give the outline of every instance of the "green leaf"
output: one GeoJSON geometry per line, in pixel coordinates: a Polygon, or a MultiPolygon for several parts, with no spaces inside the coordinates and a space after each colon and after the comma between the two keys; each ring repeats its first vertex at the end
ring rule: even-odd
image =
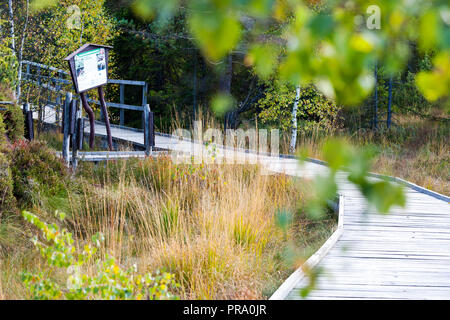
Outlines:
{"type": "Polygon", "coordinates": [[[230,12],[225,12],[215,11],[214,7],[212,12],[205,13],[196,11],[191,14],[188,19],[190,30],[199,46],[205,55],[215,61],[218,61],[231,51],[239,41],[241,34],[241,27],[235,16],[230,12]]]}
{"type": "Polygon", "coordinates": [[[265,44],[266,45],[256,45],[252,47],[249,53],[246,57],[245,62],[247,66],[253,65],[255,68],[255,70],[261,78],[266,79],[274,72],[277,62],[278,53],[278,49],[274,46],[265,44]]]}
{"type": "Polygon", "coordinates": [[[313,16],[310,21],[308,26],[311,30],[312,33],[320,38],[323,38],[328,36],[332,34],[334,30],[334,24],[333,17],[328,15],[322,14],[318,14],[314,16],[313,16]]]}
{"type": "Polygon", "coordinates": [[[219,116],[223,116],[226,112],[232,109],[234,102],[233,98],[230,95],[226,94],[218,93],[213,99],[211,104],[213,112],[217,115],[219,116]]]}
{"type": "Polygon", "coordinates": [[[348,143],[341,139],[335,138],[330,139],[324,144],[323,149],[324,160],[326,161],[332,170],[337,170],[343,167],[343,166],[347,166],[350,161],[354,155],[354,151],[352,147],[348,143]]]}
{"type": "Polygon", "coordinates": [[[386,214],[392,206],[396,205],[399,206],[405,206],[406,200],[403,189],[400,185],[396,185],[385,181],[380,181],[382,182],[377,182],[370,186],[364,193],[368,198],[371,203],[374,204],[378,212],[386,214]]]}

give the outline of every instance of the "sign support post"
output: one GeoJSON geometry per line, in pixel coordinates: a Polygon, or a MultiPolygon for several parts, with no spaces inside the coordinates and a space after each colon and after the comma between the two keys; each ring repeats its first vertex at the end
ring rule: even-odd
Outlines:
{"type": "Polygon", "coordinates": [[[72,99],[72,93],[68,92],[65,99],[63,107],[63,135],[64,133],[63,140],[63,147],[62,154],[64,161],[67,166],[69,165],[69,156],[70,138],[69,133],[70,135],[70,107],[72,99]]]}
{"type": "Polygon", "coordinates": [[[99,99],[103,112],[107,134],[108,140],[108,145],[111,152],[113,149],[112,142],[112,138],[110,124],[109,117],[107,109],[106,104],[104,97],[103,87],[99,85],[98,89],[99,99]]]}
{"type": "Polygon", "coordinates": [[[86,95],[84,93],[80,93],[80,96],[82,103],[84,109],[88,115],[90,126],[90,128],[89,147],[92,148],[94,147],[95,129],[95,117],[94,113],[92,109],[89,105],[87,101],[86,95]]]}
{"type": "Polygon", "coordinates": [[[80,96],[83,107],[88,115],[90,123],[90,135],[89,144],[90,148],[94,148],[95,128],[95,115],[87,100],[86,92],[97,87],[102,111],[105,121],[108,138],[109,149],[112,150],[112,139],[109,119],[102,86],[108,83],[108,50],[113,47],[94,44],[85,44],[67,57],[65,59],[69,64],[71,77],[76,91],[80,96]]]}

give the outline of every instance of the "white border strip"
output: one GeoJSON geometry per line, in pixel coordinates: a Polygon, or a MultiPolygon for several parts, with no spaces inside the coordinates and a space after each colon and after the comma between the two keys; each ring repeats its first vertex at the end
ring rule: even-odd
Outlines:
{"type": "MultiPolygon", "coordinates": [[[[344,229],[343,225],[344,217],[344,212],[345,200],[343,195],[340,195],[338,204],[339,208],[338,223],[338,227],[328,240],[323,244],[321,248],[317,251],[306,261],[304,265],[311,269],[315,267],[328,253],[334,246],[343,233],[344,229]]],[[[303,270],[303,265],[290,275],[276,291],[272,295],[268,300],[284,300],[300,281],[306,276],[303,270]]]]}
{"type": "Polygon", "coordinates": [[[408,187],[416,191],[433,197],[438,199],[449,203],[450,201],[450,197],[431,190],[425,188],[408,181],[398,177],[379,174],[370,172],[368,175],[374,177],[398,183],[408,187]]]}
{"type": "MultiPolygon", "coordinates": [[[[443,201],[450,202],[450,197],[422,187],[398,177],[385,175],[369,172],[368,175],[370,176],[387,180],[401,184],[411,188],[421,193],[423,193],[443,201]]],[[[245,153],[254,154],[260,157],[274,157],[274,155],[265,152],[263,153],[252,150],[241,148],[233,148],[225,146],[221,146],[225,150],[229,150],[240,151],[245,153]]],[[[191,139],[187,139],[185,138],[182,140],[177,136],[172,135],[158,132],[155,132],[155,135],[177,139],[181,141],[189,141],[196,143],[201,143],[200,141],[191,139]]],[[[305,161],[314,163],[325,166],[329,166],[327,162],[318,159],[312,158],[306,158],[305,161]]],[[[298,159],[295,155],[279,154],[277,158],[298,159]]]]}

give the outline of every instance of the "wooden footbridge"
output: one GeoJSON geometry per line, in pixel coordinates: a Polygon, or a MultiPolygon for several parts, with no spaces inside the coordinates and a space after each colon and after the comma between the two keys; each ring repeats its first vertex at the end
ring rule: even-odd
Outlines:
{"type": "MultiPolygon", "coordinates": [[[[309,267],[320,267],[323,271],[317,282],[316,287],[306,298],[311,299],[450,299],[450,197],[436,193],[400,179],[373,174],[372,179],[388,179],[404,185],[407,203],[405,208],[395,208],[387,215],[381,215],[371,210],[360,192],[346,180],[346,172],[340,172],[338,176],[339,200],[339,223],[335,232],[314,255],[309,258],[305,264],[309,267]]],[[[268,172],[281,173],[302,177],[309,177],[325,174],[328,169],[325,163],[312,159],[302,165],[293,157],[283,156],[260,155],[241,149],[231,150],[219,147],[216,151],[217,158],[241,157],[261,164],[268,172]]],[[[155,133],[155,146],[159,149],[192,155],[194,149],[207,151],[205,145],[186,139],[181,140],[173,136],[155,133]]],[[[285,281],[270,299],[301,299],[300,290],[308,284],[309,280],[300,267],[285,281]]],[[[114,139],[128,142],[141,147],[145,146],[144,135],[142,131],[122,126],[112,126],[112,135],[114,139]]],[[[56,114],[54,106],[45,105],[43,120],[48,123],[56,123],[61,116],[56,114]]],[[[96,122],[96,135],[106,136],[106,127],[100,122],[96,122]]],[[[85,133],[89,132],[89,128],[85,128],[85,133]]]]}

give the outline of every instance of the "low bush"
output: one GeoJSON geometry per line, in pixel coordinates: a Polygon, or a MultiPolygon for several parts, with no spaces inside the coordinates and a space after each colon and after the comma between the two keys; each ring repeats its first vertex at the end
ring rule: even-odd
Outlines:
{"type": "Polygon", "coordinates": [[[23,113],[19,106],[15,105],[5,105],[1,108],[7,109],[3,113],[3,120],[5,124],[6,128],[6,133],[10,141],[14,142],[20,139],[24,136],[24,118],[23,113]]]}
{"type": "Polygon", "coordinates": [[[6,128],[4,123],[2,114],[0,112],[0,152],[3,150],[6,144],[7,139],[6,138],[6,128]]]}
{"type": "Polygon", "coordinates": [[[13,195],[13,181],[10,168],[9,166],[9,162],[7,158],[4,154],[0,152],[0,222],[1,224],[2,217],[5,213],[9,213],[15,211],[16,201],[13,195]]]}
{"type": "Polygon", "coordinates": [[[6,130],[1,113],[0,116],[0,223],[4,212],[5,213],[14,210],[15,206],[15,199],[13,195],[13,182],[11,172],[9,165],[9,160],[3,152],[6,151],[7,138],[6,137],[6,130]]]}
{"type": "Polygon", "coordinates": [[[68,169],[52,150],[48,147],[46,143],[41,141],[36,141],[28,142],[24,140],[18,140],[13,144],[9,155],[11,162],[11,170],[14,182],[14,195],[19,202],[23,204],[29,204],[38,198],[40,194],[55,195],[65,190],[68,174],[68,169]]]}
{"type": "MultiPolygon", "coordinates": [[[[170,291],[177,286],[172,274],[165,273],[154,276],[150,273],[141,275],[137,273],[137,268],[135,264],[127,270],[123,270],[113,257],[106,252],[104,259],[98,252],[104,240],[103,234],[94,235],[91,242],[84,245],[75,242],[71,233],[55,224],[47,224],[31,213],[24,211],[22,217],[40,230],[40,237],[34,237],[33,242],[49,268],[44,272],[35,273],[29,272],[22,273],[22,278],[33,299],[45,300],[52,299],[70,299],[83,300],[87,299],[128,300],[143,299],[152,300],[173,299],[177,298],[170,291]],[[94,271],[90,270],[85,265],[94,259],[96,267],[94,271]],[[64,276],[58,277],[59,272],[63,271],[64,276]],[[83,250],[76,249],[83,246],[83,250]]],[[[56,212],[55,214],[60,221],[64,221],[64,213],[56,212]]]]}

